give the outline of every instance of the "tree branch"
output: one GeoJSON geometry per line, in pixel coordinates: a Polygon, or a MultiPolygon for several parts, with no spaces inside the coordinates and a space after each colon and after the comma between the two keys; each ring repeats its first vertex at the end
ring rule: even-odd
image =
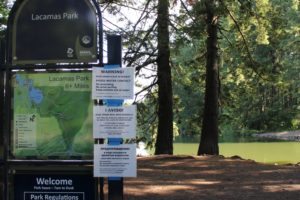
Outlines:
{"type": "MultiPolygon", "coordinates": [[[[127,5],[121,3],[113,2],[111,3],[119,6],[128,8],[134,10],[141,12],[145,12],[143,11],[145,10],[140,9],[127,5]]],[[[146,13],[150,14],[151,13],[155,14],[155,12],[147,11],[145,11],[146,13]]],[[[151,2],[151,0],[148,1],[151,2]]]]}
{"type": "Polygon", "coordinates": [[[190,20],[191,18],[193,22],[196,23],[195,19],[193,17],[190,13],[190,12],[184,3],[183,0],[180,0],[181,3],[185,10],[186,10],[187,14],[190,18],[190,20]]]}
{"type": "Polygon", "coordinates": [[[257,75],[261,77],[262,79],[266,79],[261,76],[261,75],[257,70],[255,66],[259,64],[255,62],[253,58],[246,40],[244,35],[240,28],[239,24],[231,12],[226,5],[223,0],[220,0],[220,2],[221,2],[228,13],[230,17],[233,21],[235,25],[235,26],[240,34],[241,36],[245,47],[248,55],[248,57],[252,65],[252,67],[251,67],[257,75]]]}
{"type": "Polygon", "coordinates": [[[147,91],[149,92],[147,93],[150,93],[152,89],[157,83],[157,79],[158,78],[154,79],[152,83],[135,94],[135,98],[134,102],[136,102],[138,95],[139,95],[144,92],[147,91]]]}
{"type": "Polygon", "coordinates": [[[220,27],[218,27],[218,29],[220,33],[224,38],[225,36],[226,41],[228,42],[231,47],[235,47],[234,46],[227,36],[225,35],[220,27]]]}
{"type": "Polygon", "coordinates": [[[126,30],[125,30],[117,25],[113,23],[104,17],[102,15],[102,18],[110,24],[121,30],[124,34],[127,34],[126,30]]]}
{"type": "MultiPolygon", "coordinates": [[[[151,27],[147,32],[145,36],[143,38],[136,50],[136,52],[133,57],[135,57],[138,53],[145,42],[148,38],[148,37],[155,27],[157,23],[157,20],[155,20],[155,21],[151,27]]],[[[133,65],[131,64],[135,61],[133,60],[129,62],[127,66],[133,65]]],[[[127,55],[127,53],[126,53],[124,57],[128,56],[127,55]]]]}
{"type": "MultiPolygon", "coordinates": [[[[148,7],[151,1],[152,0],[148,0],[139,18],[136,23],[133,27],[133,31],[134,29],[135,31],[137,26],[143,18],[143,16],[146,11],[146,10],[148,7]]],[[[146,17],[148,15],[147,13],[146,17]]]]}

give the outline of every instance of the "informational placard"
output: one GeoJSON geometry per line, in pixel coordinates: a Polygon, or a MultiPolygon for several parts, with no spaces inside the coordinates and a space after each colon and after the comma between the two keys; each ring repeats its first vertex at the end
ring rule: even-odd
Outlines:
{"type": "Polygon", "coordinates": [[[35,114],[17,114],[16,113],[14,122],[15,132],[15,148],[20,149],[24,148],[27,149],[35,149],[36,147],[36,125],[37,127],[35,116],[36,118],[35,114]]]}
{"type": "Polygon", "coordinates": [[[134,74],[135,68],[127,68],[111,69],[107,69],[95,67],[93,69],[93,81],[92,86],[93,84],[92,98],[95,99],[133,99],[134,97],[134,74]]]}
{"type": "Polygon", "coordinates": [[[94,106],[93,119],[93,132],[94,138],[136,138],[136,105],[132,105],[130,106],[113,107],[105,106],[94,106]]]}
{"type": "Polygon", "coordinates": [[[13,16],[9,16],[13,19],[12,32],[12,64],[61,63],[70,63],[93,62],[97,61],[97,14],[95,8],[89,0],[23,0],[18,6],[13,16]]]}
{"type": "Polygon", "coordinates": [[[39,174],[16,174],[14,177],[14,199],[19,200],[95,200],[95,185],[94,178],[90,175],[67,175],[63,174],[59,175],[39,174]]]}
{"type": "Polygon", "coordinates": [[[136,177],[137,168],[136,153],[136,144],[123,144],[115,146],[102,144],[96,144],[94,147],[94,177],[136,177]]]}
{"type": "Polygon", "coordinates": [[[13,122],[12,153],[15,158],[23,158],[29,156],[40,158],[48,156],[57,156],[61,158],[68,158],[71,156],[79,156],[83,158],[92,158],[93,152],[93,143],[94,143],[92,130],[93,106],[91,99],[91,91],[92,73],[85,70],[85,72],[34,73],[18,72],[12,75],[12,88],[13,122]]]}

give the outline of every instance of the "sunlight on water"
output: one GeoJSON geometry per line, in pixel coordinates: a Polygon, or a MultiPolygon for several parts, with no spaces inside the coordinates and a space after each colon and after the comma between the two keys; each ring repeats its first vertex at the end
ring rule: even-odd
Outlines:
{"type": "MultiPolygon", "coordinates": [[[[245,159],[249,159],[254,160],[258,162],[269,163],[275,163],[282,164],[293,163],[295,164],[300,162],[300,142],[255,142],[251,143],[223,143],[219,144],[220,151],[220,155],[227,157],[231,157],[232,156],[237,155],[245,159]]],[[[194,143],[174,143],[174,154],[179,155],[196,155],[198,147],[198,144],[194,143]]]]}

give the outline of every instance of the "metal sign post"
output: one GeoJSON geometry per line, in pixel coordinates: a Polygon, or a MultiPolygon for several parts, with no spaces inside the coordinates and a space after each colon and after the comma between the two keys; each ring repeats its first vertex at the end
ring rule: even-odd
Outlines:
{"type": "MultiPolygon", "coordinates": [[[[108,199],[111,200],[123,200],[123,178],[121,177],[108,177],[108,199]]],[[[120,99],[120,100],[115,99],[113,100],[106,100],[106,102],[107,106],[114,107],[118,107],[123,105],[124,100],[120,99]]],[[[123,143],[123,139],[121,138],[108,138],[108,145],[117,146],[123,143]]],[[[104,68],[108,69],[109,68],[109,64],[107,67],[104,68]]],[[[115,66],[117,65],[113,65],[111,66],[115,66]]]]}
{"type": "Polygon", "coordinates": [[[121,36],[108,36],[108,65],[105,65],[104,68],[93,68],[93,99],[103,99],[104,106],[98,107],[94,107],[93,118],[94,128],[93,126],[94,138],[107,138],[109,144],[105,145],[94,145],[94,177],[108,177],[108,200],[123,200],[123,177],[136,177],[136,148],[135,144],[123,144],[123,138],[135,138],[136,134],[136,106],[122,106],[124,102],[124,99],[133,99],[134,94],[133,90],[134,84],[134,68],[121,68],[121,36]]]}
{"type": "Polygon", "coordinates": [[[4,72],[5,66],[4,68],[5,60],[5,48],[4,41],[2,40],[0,40],[0,91],[1,89],[0,96],[0,106],[1,104],[0,111],[0,148],[2,153],[0,156],[0,177],[1,177],[0,181],[2,186],[0,188],[1,192],[0,193],[0,197],[1,199],[5,199],[4,196],[5,195],[4,192],[6,184],[5,178],[6,174],[5,165],[5,161],[3,150],[4,152],[4,133],[3,135],[4,129],[4,104],[4,78],[5,70],[4,72]]]}
{"type": "MultiPolygon", "coordinates": [[[[117,36],[109,35],[107,36],[108,50],[108,64],[112,65],[116,64],[120,67],[122,67],[122,51],[121,36],[117,36]]],[[[108,189],[109,187],[108,196],[109,200],[123,200],[123,178],[121,177],[109,177],[108,180],[108,189]]],[[[108,144],[111,145],[119,145],[123,142],[122,138],[111,138],[109,139],[108,140],[108,144]]],[[[107,102],[109,107],[110,106],[120,106],[122,105],[124,100],[112,100],[107,102]]]]}

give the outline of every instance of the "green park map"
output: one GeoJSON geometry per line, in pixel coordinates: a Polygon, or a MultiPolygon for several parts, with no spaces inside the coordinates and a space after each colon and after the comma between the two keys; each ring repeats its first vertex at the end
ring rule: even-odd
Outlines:
{"type": "Polygon", "coordinates": [[[30,156],[40,158],[52,156],[62,158],[80,157],[83,158],[91,158],[93,150],[92,117],[91,82],[92,76],[91,72],[48,72],[30,73],[18,72],[13,75],[12,79],[13,101],[13,124],[12,153],[17,158],[29,157],[30,156]]]}

